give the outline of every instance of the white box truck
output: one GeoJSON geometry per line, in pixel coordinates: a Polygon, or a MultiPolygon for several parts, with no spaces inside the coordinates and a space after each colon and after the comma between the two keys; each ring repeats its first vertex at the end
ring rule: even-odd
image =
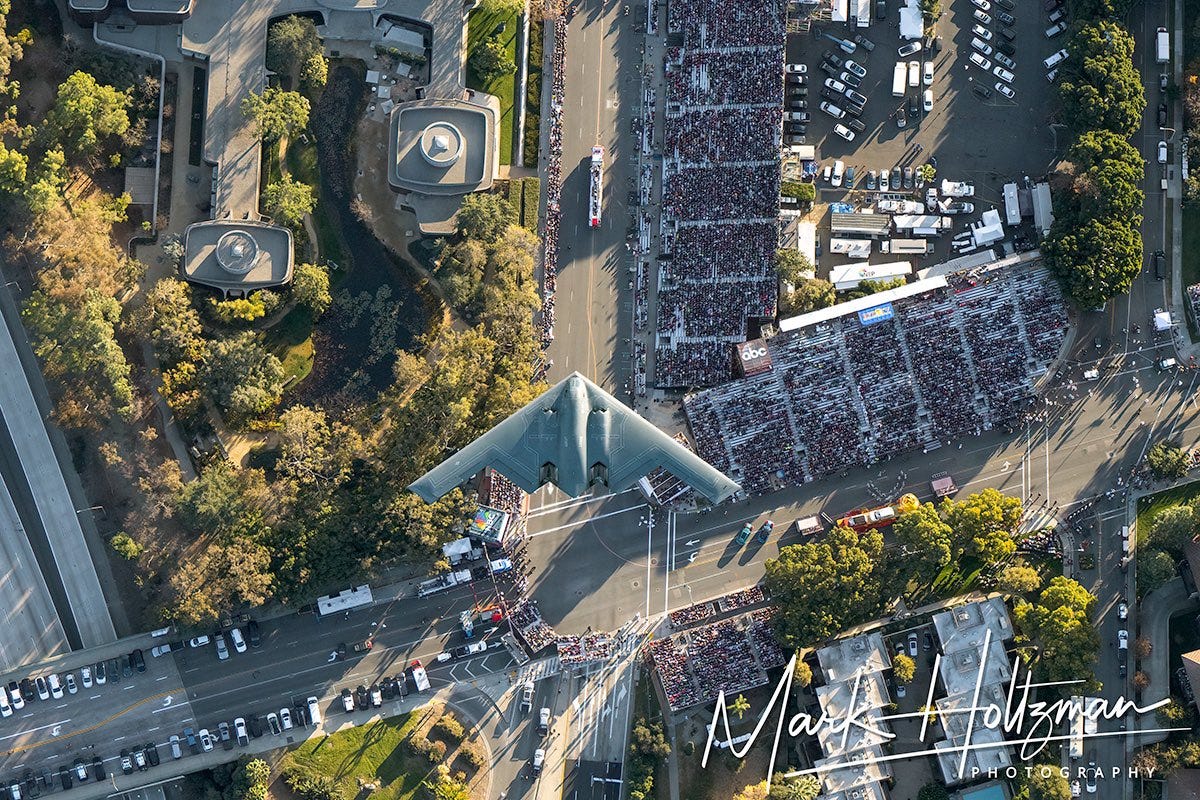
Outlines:
{"type": "Polygon", "coordinates": [[[1158,63],[1167,63],[1170,59],[1169,35],[1165,27],[1158,27],[1156,34],[1156,59],[1158,63]]]}
{"type": "Polygon", "coordinates": [[[892,89],[892,94],[897,97],[904,97],[907,78],[907,64],[903,61],[897,61],[895,65],[894,70],[892,89]]]}

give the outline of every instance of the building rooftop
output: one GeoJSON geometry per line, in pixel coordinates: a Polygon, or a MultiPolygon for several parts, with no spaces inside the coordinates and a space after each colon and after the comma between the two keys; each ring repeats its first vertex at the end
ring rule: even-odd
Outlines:
{"type": "Polygon", "coordinates": [[[817,651],[817,657],[827,685],[852,679],[858,673],[882,672],[890,667],[890,657],[880,633],[874,632],[850,638],[839,640],[817,651]]]}
{"type": "Polygon", "coordinates": [[[496,145],[496,115],[491,107],[454,100],[418,100],[397,105],[391,112],[389,142],[388,181],[397,190],[436,195],[458,195],[489,188],[495,175],[496,145]]]}
{"type": "Polygon", "coordinates": [[[985,632],[989,627],[993,632],[992,640],[1001,642],[1012,640],[1013,628],[1002,598],[994,597],[987,600],[969,603],[935,615],[933,621],[942,653],[949,654],[962,649],[978,649],[983,645],[985,632]]]}
{"type": "MultiPolygon", "coordinates": [[[[854,718],[855,722],[844,730],[837,730],[828,725],[823,725],[818,731],[817,736],[823,753],[830,758],[846,753],[852,753],[873,748],[878,749],[894,740],[889,724],[877,708],[865,713],[858,713],[854,718]]],[[[837,718],[833,712],[823,706],[823,709],[833,717],[837,718]]]]}
{"type": "Polygon", "coordinates": [[[821,795],[817,800],[887,800],[888,796],[882,784],[877,782],[855,787],[847,791],[821,795]]]}
{"type": "Polygon", "coordinates": [[[1010,680],[1012,672],[1004,647],[996,638],[992,638],[985,654],[982,647],[982,642],[975,648],[964,648],[945,655],[940,660],[939,672],[946,694],[952,696],[961,694],[970,695],[980,681],[984,687],[994,684],[1005,684],[1010,680]],[[981,682],[979,672],[984,673],[981,682]]]}
{"type": "Polygon", "coordinates": [[[193,9],[195,0],[126,0],[126,4],[129,10],[134,13],[182,15],[180,14],[190,14],[193,9]]]}
{"type": "Polygon", "coordinates": [[[892,776],[891,763],[880,761],[884,756],[882,749],[876,746],[842,757],[826,758],[815,761],[813,766],[819,769],[825,791],[829,793],[843,792],[865,785],[885,781],[892,776]]]}
{"type": "Polygon", "coordinates": [[[938,751],[937,758],[943,781],[949,786],[970,781],[985,775],[991,770],[1002,770],[1012,765],[1010,750],[999,731],[988,729],[982,729],[972,735],[972,749],[968,751],[965,762],[962,761],[962,750],[947,740],[943,740],[936,743],[934,747],[938,751]]]}
{"type": "Polygon", "coordinates": [[[859,710],[866,708],[881,708],[889,703],[890,699],[885,680],[881,672],[864,673],[855,693],[855,683],[853,679],[821,686],[816,689],[816,694],[822,709],[832,716],[843,717],[851,710],[851,702],[853,698],[853,710],[859,710]]]}
{"type": "Polygon", "coordinates": [[[291,280],[293,263],[292,234],[285,228],[255,221],[222,219],[195,223],[185,230],[185,254],[181,270],[187,280],[221,290],[227,295],[244,295],[258,289],[283,285],[291,280]]]}
{"type": "Polygon", "coordinates": [[[91,12],[101,11],[107,8],[109,4],[109,0],[69,0],[68,5],[72,10],[91,12]]]}

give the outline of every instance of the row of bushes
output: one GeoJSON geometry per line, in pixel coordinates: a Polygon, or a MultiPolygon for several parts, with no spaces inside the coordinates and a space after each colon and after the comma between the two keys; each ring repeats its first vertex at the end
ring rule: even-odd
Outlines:
{"type": "Polygon", "coordinates": [[[540,179],[535,177],[509,180],[505,197],[517,215],[516,223],[536,234],[538,227],[538,219],[540,184],[540,179]]]}
{"type": "Polygon", "coordinates": [[[535,12],[530,18],[527,66],[526,97],[526,114],[525,118],[523,160],[524,166],[532,168],[537,166],[540,140],[540,117],[542,82],[544,20],[535,12]]]}

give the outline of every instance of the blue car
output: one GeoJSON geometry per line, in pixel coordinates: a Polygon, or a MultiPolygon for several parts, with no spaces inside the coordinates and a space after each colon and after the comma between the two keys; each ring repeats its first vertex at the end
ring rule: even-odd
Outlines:
{"type": "Polygon", "coordinates": [[[750,523],[746,523],[740,531],[735,539],[735,543],[740,546],[747,543],[753,531],[752,525],[750,523]]]}
{"type": "Polygon", "coordinates": [[[773,521],[767,520],[758,530],[756,536],[756,540],[760,543],[766,543],[773,529],[773,521]]]}

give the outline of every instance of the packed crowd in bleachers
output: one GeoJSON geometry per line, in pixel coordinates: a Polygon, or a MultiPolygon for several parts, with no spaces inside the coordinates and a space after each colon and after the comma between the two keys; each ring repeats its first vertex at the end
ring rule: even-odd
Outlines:
{"type": "Polygon", "coordinates": [[[748,108],[743,114],[734,115],[722,110],[710,109],[691,111],[674,118],[665,131],[664,150],[671,159],[685,165],[704,164],[726,158],[735,146],[741,148],[742,161],[768,161],[776,157],[779,151],[779,129],[782,111],[779,107],[748,108]]]}
{"type": "Polygon", "coordinates": [[[659,224],[663,269],[659,276],[656,329],[664,334],[657,341],[654,362],[654,382],[661,387],[709,386],[726,380],[732,372],[728,344],[745,339],[750,320],[774,318],[778,300],[772,257],[777,246],[780,175],[780,124],[783,96],[784,0],[686,0],[668,5],[668,31],[678,35],[679,45],[668,49],[665,60],[662,203],[659,224]]]}
{"type": "MultiPolygon", "coordinates": [[[[693,508],[695,501],[695,494],[692,488],[664,468],[659,467],[645,477],[650,490],[651,500],[660,505],[668,505],[680,508],[693,508]]],[[[674,436],[675,441],[688,450],[693,450],[690,440],[683,433],[679,433],[674,436]]]]}
{"type": "Polygon", "coordinates": [[[557,640],[557,652],[561,665],[571,665],[606,660],[615,652],[618,638],[612,634],[606,633],[590,633],[582,636],[560,636],[557,640]]]}
{"type": "Polygon", "coordinates": [[[931,446],[1012,422],[1031,409],[1036,379],[1060,351],[1067,327],[1066,307],[1056,284],[1045,269],[1023,265],[990,272],[981,280],[949,279],[949,286],[893,302],[894,318],[865,327],[854,314],[774,337],[768,341],[773,370],[686,397],[685,406],[698,454],[755,494],[883,460],[922,445],[931,446]]]}
{"type": "Polygon", "coordinates": [[[714,616],[714,610],[711,602],[694,604],[668,613],[668,624],[673,628],[683,628],[696,624],[714,616]]]}
{"type": "Polygon", "coordinates": [[[1191,307],[1193,315],[1193,319],[1200,320],[1200,284],[1194,284],[1185,288],[1187,300],[1191,307]]]}
{"type": "Polygon", "coordinates": [[[752,613],[693,628],[653,642],[645,650],[660,679],[672,710],[679,710],[715,699],[719,691],[724,690],[728,696],[763,685],[767,682],[766,670],[786,662],[769,624],[773,609],[762,609],[752,613]]]}
{"type": "Polygon", "coordinates": [[[778,231],[776,222],[761,221],[717,226],[695,225],[681,227],[676,233],[673,243],[674,250],[673,257],[662,265],[668,282],[697,281],[710,281],[729,276],[764,277],[761,266],[773,260],[778,240],[778,231]],[[738,254],[736,259],[730,259],[731,252],[738,254]]]}
{"type": "Polygon", "coordinates": [[[730,612],[765,602],[765,594],[760,586],[756,585],[747,589],[733,592],[717,599],[718,608],[723,612],[730,612]]]}

